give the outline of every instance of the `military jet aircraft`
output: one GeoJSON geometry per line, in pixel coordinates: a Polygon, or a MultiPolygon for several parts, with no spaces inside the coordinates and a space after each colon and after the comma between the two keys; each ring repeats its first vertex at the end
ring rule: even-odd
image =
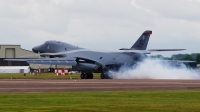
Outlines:
{"type": "Polygon", "coordinates": [[[46,57],[44,56],[48,56],[51,58],[30,59],[6,59],[4,60],[13,61],[26,61],[27,63],[34,64],[38,64],[59,65],[65,65],[72,66],[73,69],[77,71],[81,71],[81,76],[80,74],[81,79],[93,79],[93,73],[98,72],[96,73],[101,73],[100,78],[102,79],[106,79],[111,78],[108,74],[109,69],[110,70],[118,70],[121,66],[125,65],[128,67],[130,67],[146,57],[146,54],[150,54],[151,52],[160,51],[176,51],[185,50],[183,49],[156,49],[146,50],[150,36],[153,32],[149,30],[146,31],[145,30],[136,42],[135,42],[131,48],[122,48],[118,50],[114,51],[98,51],[86,49],[71,45],[70,44],[58,41],[47,41],[43,44],[32,48],[32,51],[36,53],[40,53],[41,56],[46,57]]]}

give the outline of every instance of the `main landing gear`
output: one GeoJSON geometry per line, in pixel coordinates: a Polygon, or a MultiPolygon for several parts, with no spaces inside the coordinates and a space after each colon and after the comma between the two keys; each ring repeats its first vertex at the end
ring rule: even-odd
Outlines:
{"type": "Polygon", "coordinates": [[[100,76],[101,79],[111,79],[113,78],[109,77],[108,73],[104,72],[102,72],[100,76]]]}
{"type": "Polygon", "coordinates": [[[93,79],[93,74],[90,72],[85,72],[87,73],[82,72],[80,76],[81,79],[93,79]]]}
{"type": "Polygon", "coordinates": [[[109,71],[108,67],[104,66],[103,68],[102,66],[102,69],[100,77],[102,79],[113,79],[109,76],[108,71],[109,71]]]}

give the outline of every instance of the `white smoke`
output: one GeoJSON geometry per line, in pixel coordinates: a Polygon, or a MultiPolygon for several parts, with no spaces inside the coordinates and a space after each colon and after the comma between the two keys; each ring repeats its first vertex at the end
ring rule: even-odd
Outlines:
{"type": "Polygon", "coordinates": [[[151,59],[147,58],[142,62],[138,63],[137,66],[131,67],[131,68],[126,67],[122,67],[119,71],[120,72],[115,72],[109,71],[109,74],[115,79],[200,79],[200,74],[196,71],[198,70],[191,69],[187,67],[183,64],[179,64],[179,66],[178,67],[173,65],[166,61],[167,62],[163,62],[163,60],[159,59],[151,59]]]}

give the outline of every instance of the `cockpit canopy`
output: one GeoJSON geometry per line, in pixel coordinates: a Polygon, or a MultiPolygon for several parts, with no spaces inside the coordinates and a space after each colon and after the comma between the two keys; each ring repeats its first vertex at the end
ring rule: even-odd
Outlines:
{"type": "Polygon", "coordinates": [[[47,41],[40,45],[32,48],[32,51],[36,53],[53,53],[67,51],[69,50],[80,49],[76,46],[75,46],[62,42],[53,40],[53,41],[51,40],[49,41],[47,41]]]}

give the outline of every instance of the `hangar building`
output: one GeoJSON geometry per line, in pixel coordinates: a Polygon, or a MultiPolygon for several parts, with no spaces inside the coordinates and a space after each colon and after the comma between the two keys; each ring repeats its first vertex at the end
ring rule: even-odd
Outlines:
{"type": "MultiPolygon", "coordinates": [[[[39,65],[37,64],[30,64],[30,65],[26,62],[19,62],[15,61],[17,62],[9,61],[4,61],[5,58],[39,58],[39,56],[35,53],[31,51],[24,49],[21,48],[21,45],[0,45],[0,66],[29,66],[34,69],[38,69],[39,65]]],[[[50,67],[50,65],[41,65],[40,68],[42,69],[46,69],[50,67]]],[[[56,66],[56,68],[71,68],[68,66],[56,66]]],[[[51,66],[54,67],[55,69],[55,66],[51,66]]]]}

